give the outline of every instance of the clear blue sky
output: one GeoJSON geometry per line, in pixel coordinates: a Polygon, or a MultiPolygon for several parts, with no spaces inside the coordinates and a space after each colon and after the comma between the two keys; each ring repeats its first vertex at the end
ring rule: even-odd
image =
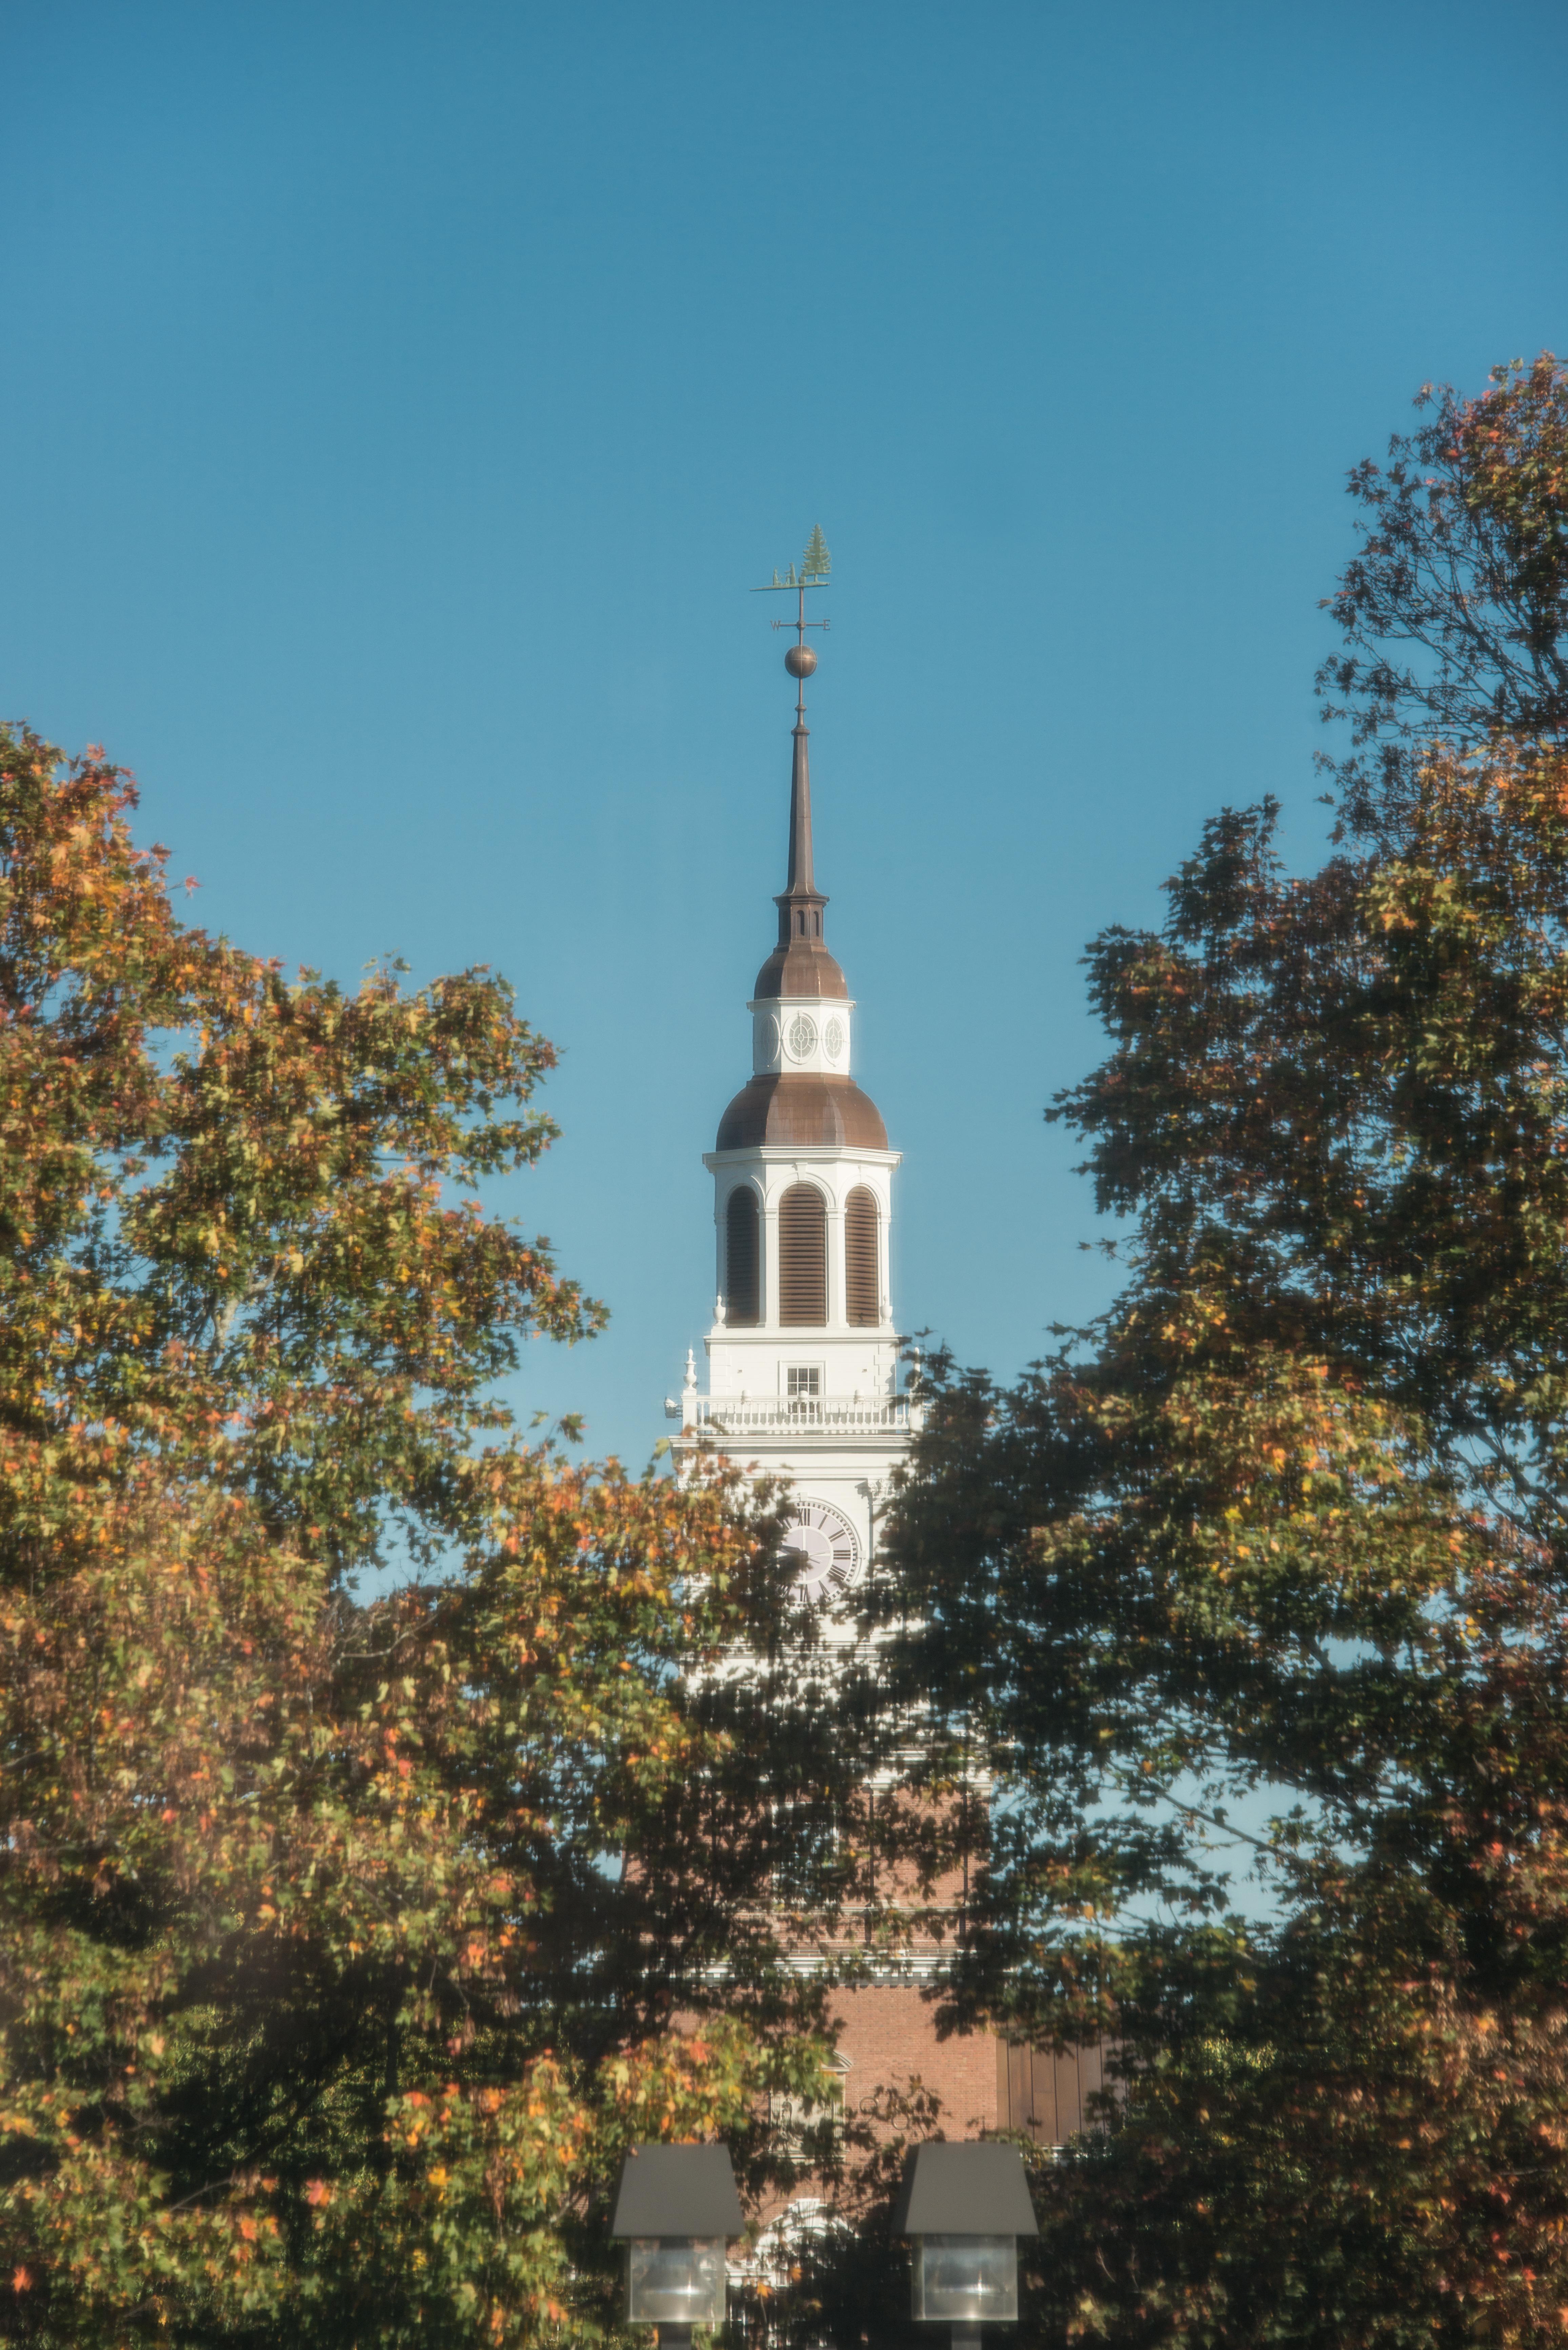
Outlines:
{"type": "Polygon", "coordinates": [[[14,3],[0,17],[5,116],[0,704],[71,748],[99,740],[141,778],[144,829],[203,884],[195,909],[245,945],[349,977],[388,950],[427,975],[480,960],[500,966],[565,1057],[549,1094],[566,1139],[514,1203],[614,1312],[591,1347],[530,1350],[520,1400],[587,1414],[591,1445],[643,1461],[711,1298],[711,1194],[699,1157],[750,1064],[747,996],[782,887],[790,700],[767,606],[746,594],[822,523],[836,564],[813,717],[820,882],[861,1018],[861,1073],[905,1156],[897,1249],[899,1311],[1004,1373],[1106,1295],[1087,1191],[1041,1107],[1096,1056],[1077,957],[1101,923],[1144,920],[1209,810],[1273,789],[1303,859],[1321,840],[1311,675],[1326,639],[1318,607],[1351,545],[1345,470],[1404,424],[1424,378],[1480,387],[1490,361],[1568,340],[1568,11],[1552,5],[572,5],[14,3]]]}

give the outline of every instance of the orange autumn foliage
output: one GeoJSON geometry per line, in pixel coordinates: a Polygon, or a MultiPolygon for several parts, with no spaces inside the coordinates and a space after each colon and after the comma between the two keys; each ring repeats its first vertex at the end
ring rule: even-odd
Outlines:
{"type": "Polygon", "coordinates": [[[784,1838],[808,1834],[821,1740],[768,1690],[681,1678],[775,1603],[766,1530],[720,1481],[679,1488],[517,1440],[497,1387],[525,1336],[586,1336],[603,1317],[533,1240],[487,1211],[479,1186],[535,1160],[555,1133],[530,1098],[555,1057],[484,971],[410,990],[387,967],[354,993],[249,955],[175,919],[158,853],[133,846],[130,779],[95,756],[69,765],[26,732],[0,732],[0,2337],[40,2344],[520,2342],[614,2331],[608,2265],[597,2222],[620,2153],[638,2137],[732,2132],[744,2158],[769,2087],[815,2085],[822,2043],[752,1900],[784,1838]],[[366,1604],[355,1577],[391,1557],[419,1575],[366,1604]],[[714,2009],[700,2040],[675,2022],[714,2009]]]}

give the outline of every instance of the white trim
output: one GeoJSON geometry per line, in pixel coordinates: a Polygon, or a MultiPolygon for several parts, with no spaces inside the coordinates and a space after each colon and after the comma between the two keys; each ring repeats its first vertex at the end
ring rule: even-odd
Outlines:
{"type": "Polygon", "coordinates": [[[703,1154],[702,1164],[711,1172],[748,1163],[768,1165],[789,1163],[797,1160],[817,1163],[857,1162],[890,1171],[902,1164],[902,1152],[849,1144],[764,1143],[703,1154]]]}

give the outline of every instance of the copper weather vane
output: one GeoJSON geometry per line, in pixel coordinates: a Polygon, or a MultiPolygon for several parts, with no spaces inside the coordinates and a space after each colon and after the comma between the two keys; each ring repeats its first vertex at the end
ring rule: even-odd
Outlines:
{"type": "Polygon", "coordinates": [[[794,627],[798,639],[785,653],[785,670],[798,681],[797,722],[804,723],[805,680],[817,667],[817,656],[805,641],[805,631],[813,627],[826,631],[831,624],[827,619],[807,620],[805,598],[807,589],[826,585],[831,573],[832,558],[819,525],[814,525],[798,573],[792,564],[783,579],[775,568],[771,581],[752,592],[797,594],[797,615],[793,619],[775,619],[771,625],[775,629],[794,627]]]}

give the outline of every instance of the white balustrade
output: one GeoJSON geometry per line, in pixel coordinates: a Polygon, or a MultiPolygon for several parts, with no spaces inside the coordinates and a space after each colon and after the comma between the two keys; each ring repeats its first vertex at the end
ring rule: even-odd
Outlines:
{"type": "Polygon", "coordinates": [[[686,1426],[711,1436],[771,1435],[792,1438],[829,1437],[858,1433],[907,1433],[919,1422],[911,1419],[911,1399],[906,1395],[874,1397],[788,1397],[756,1399],[693,1395],[688,1390],[681,1400],[689,1409],[686,1426]]]}

